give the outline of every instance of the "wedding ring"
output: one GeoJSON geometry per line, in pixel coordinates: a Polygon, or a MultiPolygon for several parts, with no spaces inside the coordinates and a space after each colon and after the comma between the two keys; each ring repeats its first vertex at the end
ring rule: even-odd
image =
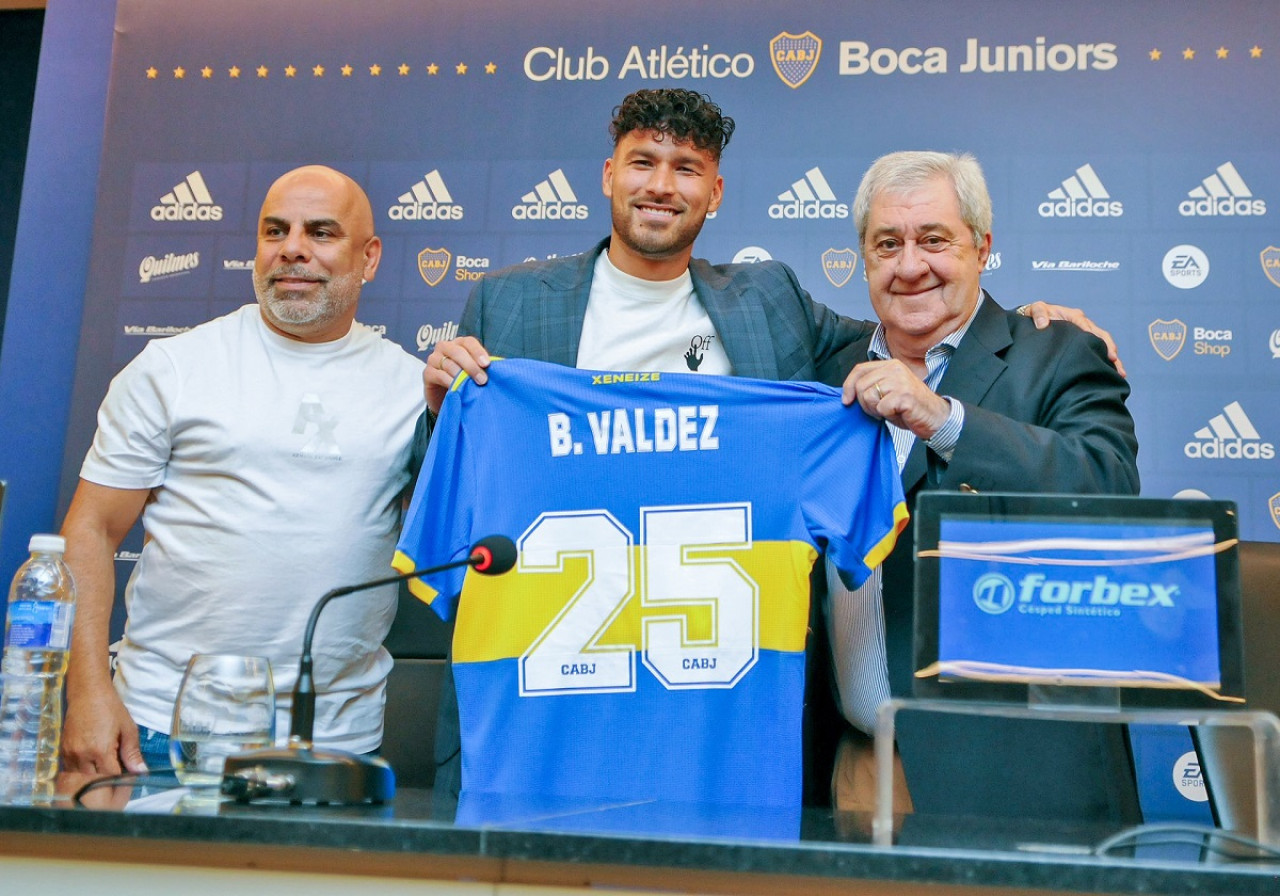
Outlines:
{"type": "Polygon", "coordinates": [[[884,396],[882,389],[878,381],[874,386],[878,400],[882,400],[884,396]]]}

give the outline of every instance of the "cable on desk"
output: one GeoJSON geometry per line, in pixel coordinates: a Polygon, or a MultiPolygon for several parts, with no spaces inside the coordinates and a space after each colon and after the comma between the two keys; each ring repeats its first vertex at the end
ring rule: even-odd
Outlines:
{"type": "Polygon", "coordinates": [[[84,796],[96,789],[125,785],[134,786],[141,784],[145,786],[153,786],[159,789],[176,789],[185,786],[175,778],[162,772],[172,772],[172,769],[161,768],[141,773],[124,773],[97,778],[90,781],[78,789],[72,799],[76,805],[87,808],[82,801],[84,796]]]}
{"type": "Polygon", "coordinates": [[[1161,823],[1131,827],[1101,841],[1093,850],[1094,856],[1105,857],[1120,849],[1180,844],[1196,846],[1208,852],[1237,862],[1274,861],[1280,858],[1280,850],[1270,847],[1255,839],[1208,826],[1178,823],[1161,823]]]}

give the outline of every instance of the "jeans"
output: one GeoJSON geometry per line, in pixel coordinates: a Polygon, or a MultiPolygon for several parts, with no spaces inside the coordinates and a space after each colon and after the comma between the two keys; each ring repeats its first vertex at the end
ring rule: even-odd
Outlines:
{"type": "Polygon", "coordinates": [[[139,725],[138,728],[141,750],[144,761],[151,772],[163,771],[172,767],[169,748],[170,738],[167,734],[139,725]]]}

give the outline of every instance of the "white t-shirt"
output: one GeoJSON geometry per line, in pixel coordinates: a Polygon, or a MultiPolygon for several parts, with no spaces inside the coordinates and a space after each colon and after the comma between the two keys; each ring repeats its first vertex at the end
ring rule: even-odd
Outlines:
{"type": "Polygon", "coordinates": [[[666,281],[649,281],[626,274],[613,266],[606,251],[600,253],[595,264],[588,304],[585,314],[576,365],[579,369],[679,372],[730,375],[732,368],[715,328],[696,294],[688,269],[677,279],[666,281]]]}
{"type": "MultiPolygon", "coordinates": [[[[420,361],[359,323],[337,341],[312,345],[288,339],[267,328],[255,303],[175,337],[153,340],[113,381],[99,412],[97,434],[81,469],[83,479],[113,488],[155,488],[142,516],[147,539],[126,590],[127,626],[119,645],[115,685],[136,722],[159,731],[170,732],[173,702],[187,661],[194,652],[254,654],[270,658],[277,695],[277,739],[288,736],[290,702],[307,617],[322,594],[333,588],[390,575],[412,433],[423,403],[420,361]]],[[[316,692],[315,740],[329,747],[364,752],[381,744],[385,678],[393,662],[381,645],[395,613],[397,589],[391,586],[338,598],[326,606],[318,621],[313,649],[316,692]]]]}

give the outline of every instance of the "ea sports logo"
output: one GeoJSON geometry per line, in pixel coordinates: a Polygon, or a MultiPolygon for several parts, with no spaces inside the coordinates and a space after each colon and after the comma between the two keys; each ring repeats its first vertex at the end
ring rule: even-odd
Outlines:
{"type": "Polygon", "coordinates": [[[766,249],[756,246],[747,246],[737,252],[733,258],[731,263],[738,264],[742,263],[753,264],[772,260],[772,256],[766,249]]]}
{"type": "Polygon", "coordinates": [[[1179,795],[1192,802],[1207,802],[1209,798],[1204,779],[1198,755],[1195,751],[1188,751],[1179,757],[1172,766],[1172,777],[1174,788],[1179,795]]]}
{"type": "Polygon", "coordinates": [[[978,608],[989,615],[999,615],[1005,613],[1013,606],[1015,599],[1015,591],[1013,583],[1006,576],[996,573],[989,573],[980,577],[973,586],[973,599],[978,608]]]}
{"type": "Polygon", "coordinates": [[[1165,255],[1162,262],[1162,270],[1165,278],[1171,285],[1180,289],[1190,289],[1200,286],[1208,276],[1210,267],[1207,255],[1195,245],[1183,244],[1172,247],[1165,255]]]}

